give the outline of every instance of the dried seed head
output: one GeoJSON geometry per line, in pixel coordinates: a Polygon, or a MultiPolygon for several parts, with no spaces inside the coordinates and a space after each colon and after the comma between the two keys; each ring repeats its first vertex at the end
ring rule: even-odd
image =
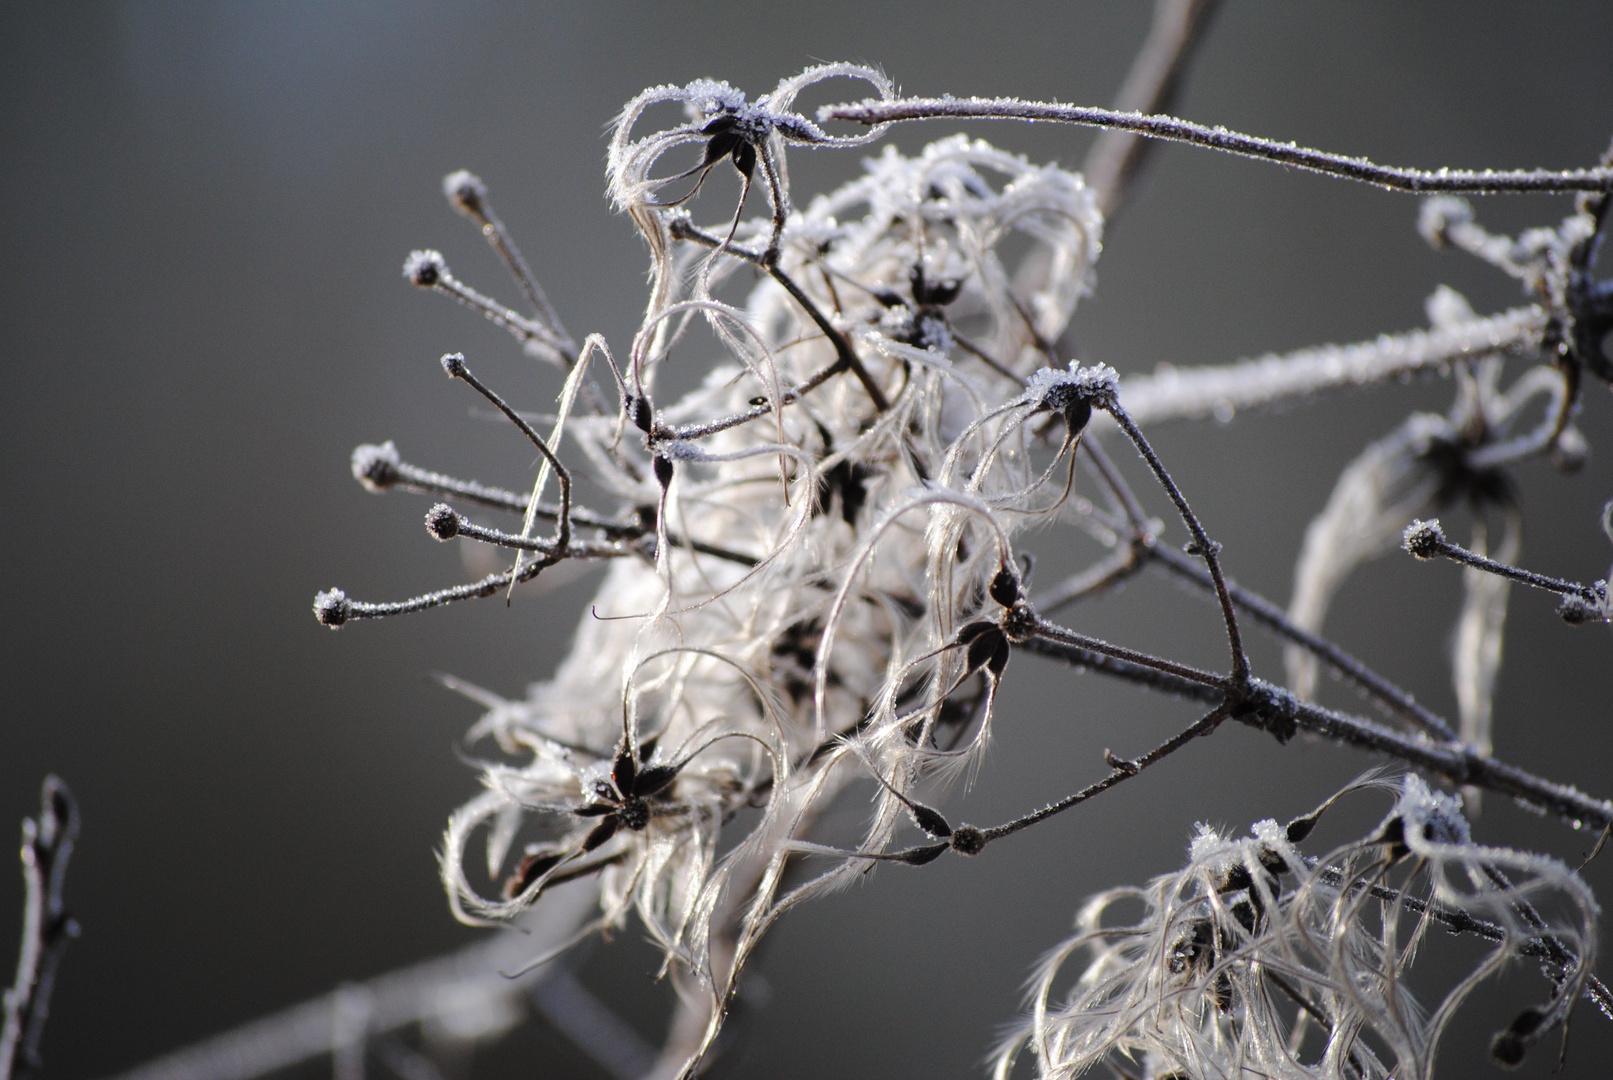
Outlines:
{"type": "Polygon", "coordinates": [[[314,613],[320,623],[333,629],[339,628],[347,621],[351,613],[351,604],[343,591],[339,588],[317,593],[313,606],[314,613]]]}
{"type": "Polygon", "coordinates": [[[1438,557],[1447,540],[1437,519],[1427,521],[1415,520],[1406,529],[1403,535],[1403,546],[1406,551],[1418,559],[1426,560],[1438,557]]]}
{"type": "Polygon", "coordinates": [[[399,475],[400,456],[393,442],[389,440],[382,445],[362,444],[354,449],[351,459],[351,467],[354,478],[367,490],[376,493],[383,492],[397,482],[399,475]]]}
{"type": "Polygon", "coordinates": [[[426,530],[438,541],[446,541],[459,535],[461,517],[447,504],[437,503],[425,515],[426,530]]]}
{"type": "Polygon", "coordinates": [[[484,202],[487,192],[485,185],[478,177],[466,170],[459,170],[447,175],[443,182],[443,190],[450,203],[461,213],[473,218],[481,218],[484,214],[484,202]]]}
{"type": "Polygon", "coordinates": [[[420,287],[433,287],[449,274],[443,255],[434,250],[427,249],[412,251],[403,264],[403,276],[413,284],[420,287]]]}

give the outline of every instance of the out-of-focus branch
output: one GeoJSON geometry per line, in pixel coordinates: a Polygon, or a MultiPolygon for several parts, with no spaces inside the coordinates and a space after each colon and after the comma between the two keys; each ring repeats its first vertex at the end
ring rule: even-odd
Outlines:
{"type": "MultiPolygon", "coordinates": [[[[1268,406],[1333,389],[1363,386],[1499,352],[1526,353],[1538,348],[1548,317],[1541,307],[1530,305],[1450,327],[1381,336],[1372,341],[1346,345],[1325,345],[1221,365],[1161,368],[1151,375],[1137,375],[1121,379],[1120,401],[1139,424],[1214,417],[1225,419],[1238,409],[1268,406]]],[[[1107,426],[1104,418],[1094,416],[1095,426],[1107,426]]]]}
{"type": "MultiPolygon", "coordinates": [[[[1157,0],[1151,29],[1117,96],[1114,109],[1120,112],[1157,113],[1173,109],[1185,70],[1220,0],[1157,0]]],[[[1096,194],[1098,207],[1106,221],[1122,206],[1154,142],[1134,133],[1111,129],[1102,132],[1087,154],[1082,169],[1086,181],[1096,194]]]]}
{"type": "Polygon", "coordinates": [[[67,786],[53,774],[43,782],[39,817],[23,819],[20,857],[26,892],[22,937],[15,981],[4,997],[4,1023],[0,1030],[0,1080],[30,1076],[40,1067],[39,1047],[57,968],[68,941],[79,934],[78,924],[66,911],[62,896],[65,875],[80,826],[79,810],[67,786]]]}
{"type": "Polygon", "coordinates": [[[151,1061],[125,1073],[115,1080],[250,1080],[316,1057],[340,1052],[345,1045],[337,1018],[352,1014],[355,1001],[365,1006],[363,1036],[372,1039],[413,1024],[432,1023],[454,1036],[468,1040],[495,1033],[520,1016],[520,998],[552,974],[558,965],[544,964],[514,980],[503,973],[519,970],[534,957],[565,943],[597,902],[597,890],[588,883],[556,890],[543,909],[543,919],[526,924],[529,933],[503,931],[460,950],[344,987],[151,1061]]]}

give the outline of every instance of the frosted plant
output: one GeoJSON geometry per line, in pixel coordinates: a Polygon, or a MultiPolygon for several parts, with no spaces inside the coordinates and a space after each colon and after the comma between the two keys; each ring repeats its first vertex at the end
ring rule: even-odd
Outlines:
{"type": "MultiPolygon", "coordinates": [[[[547,439],[508,410],[563,483],[560,504],[535,511],[558,522],[553,539],[486,530],[441,503],[426,518],[432,536],[482,539],[537,552],[537,561],[469,588],[427,595],[404,608],[487,594],[562,557],[616,559],[557,676],[520,703],[496,700],[471,734],[502,753],[484,768],[487,790],[451,818],[442,869],[456,913],[472,921],[513,917],[554,884],[598,873],[603,911],[592,927],[618,927],[631,910],[665,951],[667,968],[708,1019],[690,1061],[710,1042],[740,967],[762,931],[786,908],[855,874],[864,863],[838,855],[831,869],[779,896],[786,862],[809,850],[808,825],[847,780],[874,770],[885,782],[862,851],[882,852],[909,803],[904,793],[928,767],[953,774],[988,737],[991,693],[1008,654],[1008,636],[984,616],[1018,601],[1013,538],[1025,525],[1060,513],[1078,439],[1095,401],[1114,402],[1112,371],[1047,368],[1047,351],[1089,283],[1102,222],[1079,177],[955,136],[909,159],[887,149],[859,180],[793,214],[775,238],[767,224],[739,222],[720,240],[682,214],[643,203],[651,186],[626,180],[690,132],[685,127],[632,142],[617,136],[612,185],[637,220],[650,213],[658,295],[619,378],[620,411],[563,415],[547,439]],[[738,361],[713,367],[699,391],[662,407],[654,401],[654,374],[699,317],[738,361]],[[570,479],[552,454],[562,435],[588,460],[591,480],[630,508],[610,519],[569,506],[570,479]],[[746,262],[769,271],[742,309],[715,298],[711,290],[746,262]],[[502,888],[488,896],[466,872],[470,846],[485,826],[486,871],[502,888]],[[1041,462],[1033,419],[1054,415],[1066,425],[1061,447],[1041,462]],[[1021,266],[1004,266],[996,249],[1014,233],[1032,241],[1021,266]]],[[[521,498],[444,479],[406,465],[391,444],[357,451],[354,473],[373,490],[403,484],[520,510],[521,498]]],[[[622,132],[658,94],[692,100],[711,164],[731,129],[710,133],[710,114],[750,116],[736,92],[700,83],[648,95],[624,112],[622,132]]],[[[334,590],[318,602],[327,623],[399,610],[355,603],[334,590]]],[[[444,288],[440,255],[415,253],[404,272],[419,285],[444,288]]],[[[601,342],[570,363],[569,401],[595,352],[614,364],[601,342]]],[[[456,354],[444,366],[504,406],[456,354]]]]}
{"type": "MultiPolygon", "coordinates": [[[[565,375],[555,411],[539,420],[513,407],[454,353],[442,366],[495,405],[539,455],[530,488],[512,491],[411,465],[393,443],[358,447],[351,468],[365,488],[432,494],[428,533],[512,551],[510,568],[397,603],[361,603],[335,588],[317,595],[314,613],[329,627],[506,593],[567,559],[609,563],[556,675],[516,700],[449,680],[487,711],[470,731],[485,790],[450,816],[440,861],[454,913],[477,924],[518,921],[541,938],[519,965],[530,971],[585,935],[637,925],[659,946],[680,1003],[653,1075],[690,1076],[705,1063],[758,940],[785,912],[878,866],[971,855],[1114,788],[1232,720],[1286,742],[1302,731],[1396,760],[1464,792],[1490,791],[1593,829],[1613,822],[1613,804],[1492,759],[1489,732],[1510,578],[1556,590],[1570,622],[1607,621],[1607,585],[1579,586],[1515,569],[1522,529],[1506,470],[1535,456],[1572,468],[1586,452],[1573,420],[1588,379],[1613,377],[1601,340],[1613,323],[1613,292],[1592,273],[1613,169],[1472,173],[1391,168],[1159,116],[1207,5],[1169,0],[1117,111],[1004,100],[900,99],[882,72],[848,63],[812,67],[759,99],[712,79],[644,91],[618,114],[606,171],[611,199],[648,241],[652,278],[640,328],[620,356],[597,334],[575,344],[471,173],[446,178],[449,202],[478,226],[516,278],[529,311],[511,309],[455,278],[440,252],[414,252],[406,279],[480,312],[565,375]],[[1186,141],[1406,190],[1444,193],[1423,215],[1424,235],[1487,259],[1524,285],[1527,304],[1483,317],[1447,289],[1429,301],[1430,328],[1220,366],[1122,375],[1058,345],[1079,301],[1093,286],[1105,215],[1119,206],[1146,142],[1134,133],[1186,141]],[[1446,414],[1413,416],[1352,463],[1307,538],[1288,610],[1227,578],[1217,545],[1142,430],[1382,383],[1421,371],[1450,378],[1457,398],[1446,414]],[[1199,720],[1136,758],[1105,752],[1102,778],[1046,806],[990,827],[950,821],[933,804],[978,778],[1014,654],[1040,655],[1201,705],[1199,720]],[[1453,725],[1323,635],[1327,607],[1357,565],[1405,541],[1415,555],[1460,558],[1471,571],[1453,666],[1461,714],[1453,725]],[[785,149],[862,147],[899,120],[952,117],[1050,120],[1108,127],[1090,161],[1092,180],[953,134],[908,157],[886,146],[849,185],[809,199],[792,193],[785,149]],[[1225,639],[1226,670],[1208,670],[1082,633],[1052,616],[1150,568],[1195,585],[1216,602],[1225,639]],[[1581,191],[1567,221],[1513,240],[1485,234],[1455,193],[1581,191]],[[1030,528],[1080,528],[1110,550],[1074,577],[1033,593],[1024,554],[1030,528]],[[1119,442],[1134,449],[1172,507],[1188,542],[1170,543],[1106,448],[1119,442]],[[852,786],[872,804],[855,846],[827,843],[820,818],[852,786]],[[702,226],[693,214],[710,170],[732,166],[741,177],[741,204],[702,226]],[[1291,646],[1286,688],[1255,674],[1243,643],[1254,625],[1291,646]],[[876,97],[803,115],[794,105],[803,88],[830,79],[863,81],[876,97]],[[1309,700],[1322,666],[1355,685],[1378,716],[1341,712],[1309,700]],[[1423,519],[1464,503],[1476,512],[1473,548],[1456,548],[1423,519]],[[661,392],[663,367],[696,362],[704,378],[686,395],[661,392]],[[490,528],[457,506],[518,517],[520,528],[490,528]],[[771,213],[745,217],[752,186],[762,187],[771,213]],[[657,127],[663,105],[684,115],[657,127]]],[[[1315,861],[1299,852],[1305,828],[1259,825],[1250,839],[1203,833],[1185,872],[1092,902],[1078,940],[1095,958],[1067,1005],[1053,1005],[1051,963],[1027,1046],[1044,1071],[1064,1076],[1127,1052],[1151,1075],[1224,1076],[1255,1065],[1274,1075],[1429,1076],[1437,1040],[1468,981],[1420,1012],[1400,978],[1430,924],[1474,933],[1494,947],[1472,980],[1519,954],[1541,961],[1555,991],[1496,1047],[1506,1059],[1554,1029],[1591,981],[1595,905],[1578,877],[1551,859],[1476,845],[1454,802],[1410,776],[1383,830],[1315,861]],[[1123,895],[1147,908],[1136,934],[1116,934],[1103,918],[1123,895]]],[[[443,1024],[430,996],[377,984],[343,1052],[405,1024],[443,1024]]],[[[511,1008],[486,982],[468,982],[495,1020],[511,1008]]],[[[192,1060],[156,1075],[213,1075],[192,1060]]],[[[288,1034],[274,1062],[297,1060],[288,1034]]]]}

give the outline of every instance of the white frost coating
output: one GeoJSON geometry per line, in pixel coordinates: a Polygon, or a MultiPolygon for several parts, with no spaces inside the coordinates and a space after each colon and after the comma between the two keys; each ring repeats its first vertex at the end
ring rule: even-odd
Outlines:
{"type": "MultiPolygon", "coordinates": [[[[1594,966],[1596,904],[1577,874],[1553,858],[1473,844],[1458,802],[1407,775],[1392,813],[1366,837],[1310,860],[1275,821],[1258,822],[1242,839],[1200,825],[1186,867],[1140,888],[1116,888],[1091,898],[1077,916],[1077,935],[1044,958],[1032,982],[1032,1014],[1005,1043],[996,1060],[996,1077],[1006,1079],[1019,1053],[1032,1055],[1039,1078],[1071,1080],[1109,1058],[1149,1080],[1173,1075],[1218,1080],[1256,1076],[1281,1080],[1428,1080],[1441,1034],[1468,993],[1522,953],[1562,987],[1554,997],[1542,983],[1539,1002],[1511,1026],[1519,1054],[1579,999],[1594,966]],[[1475,940],[1482,948],[1478,960],[1459,959],[1465,973],[1421,1002],[1410,994],[1408,972],[1419,953],[1448,951],[1471,958],[1475,940]],[[1072,987],[1056,998],[1055,986],[1070,983],[1063,969],[1082,953],[1086,961],[1072,987]],[[1446,950],[1457,925],[1468,940],[1446,950]]],[[[1328,801],[1362,788],[1392,785],[1363,778],[1328,801]]]]}
{"type": "Polygon", "coordinates": [[[1445,368],[1453,362],[1503,352],[1529,352],[1537,347],[1548,317],[1542,309],[1532,305],[1446,327],[1381,336],[1372,342],[1317,347],[1223,365],[1178,368],[1163,365],[1152,375],[1129,376],[1121,381],[1120,401],[1139,424],[1209,418],[1233,410],[1270,406],[1335,389],[1364,386],[1409,374],[1445,368]]]}
{"type": "MultiPolygon", "coordinates": [[[[764,277],[742,310],[711,295],[740,260],[674,239],[648,171],[669,148],[701,139],[713,118],[729,117],[762,140],[821,141],[787,110],[795,92],[814,79],[847,74],[887,86],[868,70],[837,65],[811,70],[753,105],[725,83],[648,90],[626,108],[611,149],[611,193],[651,240],[655,292],[624,380],[637,393],[689,318],[706,318],[726,349],[696,392],[654,407],[657,434],[647,438],[621,417],[571,416],[566,430],[603,488],[658,513],[657,560],[613,562],[555,677],[516,703],[482,695],[489,712],[471,731],[499,752],[483,769],[484,792],[452,815],[441,869],[456,911],[467,920],[508,919],[537,901],[552,883],[592,869],[602,886],[597,927],[621,927],[632,913],[660,947],[685,1003],[669,1051],[687,1071],[715,1035],[739,968],[765,929],[793,903],[855,879],[867,861],[817,857],[805,865],[819,875],[780,898],[782,872],[817,815],[848,780],[877,769],[883,779],[861,850],[882,850],[907,812],[892,791],[959,774],[985,744],[994,679],[975,696],[975,710],[945,710],[948,689],[966,675],[961,648],[947,646],[962,623],[987,611],[986,584],[1011,560],[1014,533],[1056,511],[1064,475],[1033,461],[1029,417],[1077,394],[1113,397],[1116,376],[1106,367],[1049,371],[1042,345],[1062,333],[1099,252],[1102,222],[1079,176],[957,136],[909,158],[886,149],[858,180],[788,216],[777,264],[849,341],[890,407],[880,412],[861,379],[844,370],[782,409],[787,392],[838,361],[834,345],[779,282],[764,277]],[[631,140],[630,125],[656,101],[684,102],[696,116],[691,124],[631,140]],[[636,773],[660,775],[665,785],[639,798],[620,773],[624,747],[636,748],[636,773]],[[1020,266],[1004,266],[997,247],[1016,232],[1032,242],[1020,266]],[[754,411],[763,401],[768,414],[714,433],[673,434],[754,411]],[[716,546],[756,563],[693,553],[688,544],[716,546]],[[673,469],[665,492],[655,480],[652,455],[673,469]]],[[[770,220],[735,224],[734,250],[760,251],[774,234],[770,220]]]]}

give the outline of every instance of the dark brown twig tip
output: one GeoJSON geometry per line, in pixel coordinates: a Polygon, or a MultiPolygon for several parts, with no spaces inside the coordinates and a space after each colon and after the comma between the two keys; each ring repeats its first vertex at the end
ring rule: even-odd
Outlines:
{"type": "Polygon", "coordinates": [[[397,483],[400,477],[401,458],[393,442],[389,440],[382,445],[362,444],[353,450],[351,460],[352,475],[367,490],[377,494],[397,483]]]}
{"type": "Polygon", "coordinates": [[[426,249],[411,252],[403,266],[403,276],[413,284],[423,288],[434,287],[450,274],[443,256],[435,250],[426,249]]]}
{"type": "Polygon", "coordinates": [[[425,523],[428,533],[438,541],[446,541],[459,535],[461,526],[461,517],[447,504],[437,503],[425,514],[425,523]]]}
{"type": "Polygon", "coordinates": [[[484,203],[487,193],[487,188],[480,178],[467,170],[459,170],[447,175],[443,182],[444,193],[450,203],[458,212],[474,219],[482,219],[485,215],[484,203]]]}
{"type": "Polygon", "coordinates": [[[313,610],[318,622],[332,629],[340,628],[351,617],[352,611],[351,603],[344,592],[337,587],[317,594],[313,604],[313,610]]]}
{"type": "Polygon", "coordinates": [[[1428,560],[1436,558],[1442,555],[1448,543],[1438,520],[1434,519],[1429,521],[1415,520],[1403,533],[1403,547],[1409,554],[1421,560],[1428,560]]]}

